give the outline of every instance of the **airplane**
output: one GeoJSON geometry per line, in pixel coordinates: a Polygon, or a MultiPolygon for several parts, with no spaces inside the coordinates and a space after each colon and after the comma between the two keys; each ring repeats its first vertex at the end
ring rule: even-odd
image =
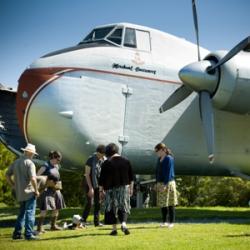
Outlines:
{"type": "Polygon", "coordinates": [[[198,26],[195,6],[193,1],[193,9],[197,40],[197,44],[161,31],[143,26],[129,23],[115,23],[96,27],[80,42],[74,46],[49,53],[34,61],[21,75],[17,91],[1,86],[0,91],[0,141],[17,155],[21,154],[20,149],[28,142],[35,144],[41,160],[45,160],[49,151],[55,148],[63,153],[62,168],[74,170],[82,169],[88,156],[95,151],[96,145],[114,142],[119,145],[121,154],[130,160],[136,174],[154,174],[156,159],[153,147],[159,142],[163,142],[171,148],[175,157],[175,170],[177,175],[230,176],[238,176],[249,179],[250,173],[250,86],[250,38],[246,38],[230,51],[220,51],[210,52],[198,44],[198,26]]]}

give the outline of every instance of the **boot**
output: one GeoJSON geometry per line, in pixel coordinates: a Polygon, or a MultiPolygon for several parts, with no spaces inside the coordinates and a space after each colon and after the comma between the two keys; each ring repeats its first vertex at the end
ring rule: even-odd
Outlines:
{"type": "Polygon", "coordinates": [[[37,233],[40,234],[45,233],[45,230],[43,229],[43,225],[45,218],[46,217],[40,217],[38,222],[37,229],[37,233]]]}
{"type": "Polygon", "coordinates": [[[57,217],[59,216],[52,216],[51,219],[51,230],[54,231],[58,230],[62,230],[62,228],[57,225],[56,226],[57,217]]]}

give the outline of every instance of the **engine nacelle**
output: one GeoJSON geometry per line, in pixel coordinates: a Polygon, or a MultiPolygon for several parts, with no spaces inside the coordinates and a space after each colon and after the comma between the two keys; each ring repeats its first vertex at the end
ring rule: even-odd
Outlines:
{"type": "MultiPolygon", "coordinates": [[[[218,85],[217,86],[212,97],[214,105],[221,110],[225,110],[241,114],[250,113],[250,52],[246,52],[242,51],[224,64],[220,68],[218,85]]],[[[218,61],[225,56],[226,52],[222,51],[209,54],[205,59],[206,60],[218,61]]]]}

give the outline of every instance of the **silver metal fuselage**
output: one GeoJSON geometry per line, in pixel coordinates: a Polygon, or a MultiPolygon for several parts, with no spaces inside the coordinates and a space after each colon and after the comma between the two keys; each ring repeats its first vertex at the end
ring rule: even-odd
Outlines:
{"type": "MultiPolygon", "coordinates": [[[[215,150],[216,160],[212,166],[208,163],[206,147],[199,115],[198,99],[195,93],[177,106],[163,114],[158,113],[159,108],[164,101],[181,83],[178,77],[179,70],[187,64],[196,60],[196,46],[184,40],[151,29],[151,51],[139,51],[131,48],[119,47],[96,47],[65,52],[41,58],[31,64],[30,68],[44,68],[61,67],[73,69],[65,72],[39,89],[30,101],[24,122],[26,140],[36,144],[41,157],[45,159],[50,149],[59,149],[63,154],[63,167],[68,168],[78,168],[84,165],[87,158],[95,149],[98,144],[117,143],[123,155],[129,158],[136,173],[145,174],[154,174],[156,159],[153,146],[162,141],[171,148],[176,158],[176,174],[211,175],[230,175],[234,171],[249,174],[250,155],[250,133],[249,129],[250,119],[246,116],[215,110],[215,150]]],[[[204,56],[208,51],[202,50],[204,56]]]]}

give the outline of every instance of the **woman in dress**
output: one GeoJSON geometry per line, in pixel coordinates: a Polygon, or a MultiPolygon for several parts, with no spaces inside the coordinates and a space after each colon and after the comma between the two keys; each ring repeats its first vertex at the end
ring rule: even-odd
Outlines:
{"type": "Polygon", "coordinates": [[[174,158],[172,154],[170,149],[166,147],[165,143],[160,143],[155,146],[155,153],[157,154],[158,158],[156,169],[156,174],[157,204],[160,208],[161,206],[162,222],[161,227],[167,227],[171,228],[174,226],[175,216],[175,207],[177,204],[177,195],[176,184],[174,178],[175,178],[174,165],[174,158]]]}
{"type": "Polygon", "coordinates": [[[51,230],[62,230],[56,223],[59,214],[59,210],[65,207],[64,199],[62,194],[58,185],[60,182],[59,164],[62,159],[62,154],[58,151],[51,151],[49,154],[49,161],[47,162],[38,170],[37,175],[47,176],[47,186],[45,190],[41,195],[38,201],[40,210],[40,217],[38,223],[37,229],[38,233],[44,233],[43,226],[44,220],[48,211],[52,211],[51,218],[51,230]]]}
{"type": "Polygon", "coordinates": [[[102,166],[101,171],[99,182],[100,189],[103,197],[105,194],[104,206],[105,214],[104,216],[105,224],[112,225],[112,230],[110,235],[116,236],[118,234],[117,229],[117,225],[118,219],[121,224],[121,228],[122,232],[126,235],[130,234],[126,224],[128,215],[130,212],[130,197],[133,193],[133,173],[130,161],[123,157],[118,154],[118,147],[115,143],[110,143],[106,148],[105,153],[108,159],[104,162],[102,166]]]}

